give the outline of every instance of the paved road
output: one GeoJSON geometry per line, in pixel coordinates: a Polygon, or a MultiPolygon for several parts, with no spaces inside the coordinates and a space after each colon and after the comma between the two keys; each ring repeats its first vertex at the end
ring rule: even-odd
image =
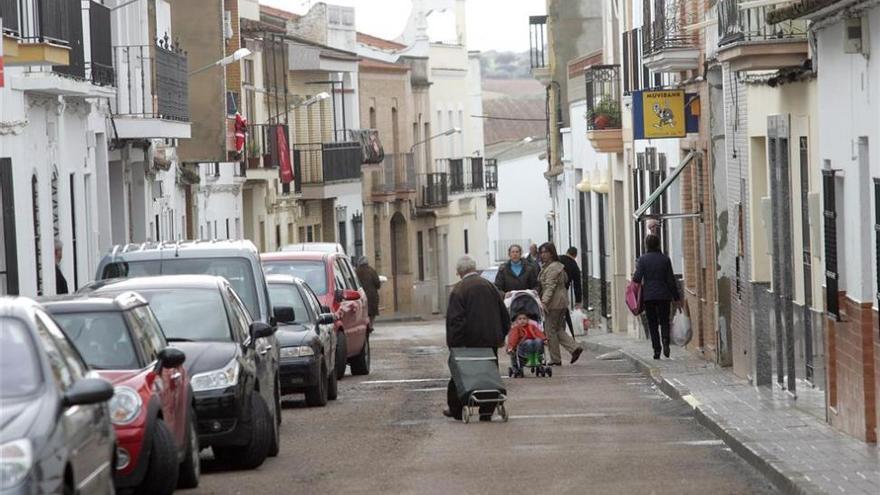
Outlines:
{"type": "Polygon", "coordinates": [[[373,336],[373,373],[367,377],[346,377],[340,384],[339,400],[323,408],[306,408],[295,395],[285,404],[281,454],[255,471],[222,472],[207,461],[200,488],[191,494],[389,493],[522,494],[530,493],[747,494],[775,493],[767,481],[691,418],[687,407],[669,399],[624,361],[599,361],[587,352],[576,365],[563,367],[550,379],[530,377],[508,381],[510,423],[457,423],[442,417],[447,372],[442,322],[382,325],[373,336]]]}

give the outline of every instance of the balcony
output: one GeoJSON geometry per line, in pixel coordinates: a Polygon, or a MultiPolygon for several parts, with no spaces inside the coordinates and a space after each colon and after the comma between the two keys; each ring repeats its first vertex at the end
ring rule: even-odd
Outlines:
{"type": "Polygon", "coordinates": [[[247,157],[246,163],[248,169],[279,169],[281,162],[281,154],[285,152],[279,145],[278,140],[279,128],[284,136],[289,136],[289,126],[281,124],[253,124],[248,126],[247,142],[245,146],[247,157]]]}
{"type": "Polygon", "coordinates": [[[296,188],[302,191],[304,199],[322,199],[334,196],[333,192],[324,187],[334,184],[359,181],[361,179],[362,151],[360,144],[356,142],[333,142],[331,143],[315,143],[295,144],[293,152],[296,188]]]}
{"type": "Polygon", "coordinates": [[[464,158],[442,159],[435,159],[435,170],[441,172],[447,173],[448,177],[450,194],[461,194],[473,192],[479,192],[485,190],[485,181],[483,157],[466,157],[464,158]]]}
{"type": "MultiPolygon", "coordinates": [[[[22,91],[63,96],[113,98],[116,93],[110,34],[111,25],[109,8],[93,1],[65,0],[50,1],[32,0],[19,0],[19,8],[26,4],[43,6],[39,16],[49,16],[45,22],[29,26],[23,30],[41,31],[41,36],[22,36],[18,52],[25,55],[18,58],[16,65],[27,65],[24,75],[13,82],[14,88],[22,91]],[[61,64],[33,62],[28,52],[34,44],[34,51],[48,54],[62,43],[61,37],[65,37],[66,60],[61,64]],[[84,33],[83,15],[88,15],[89,31],[84,33]],[[85,52],[85,46],[89,47],[88,58],[85,52]]],[[[24,10],[19,10],[20,19],[24,19],[23,14],[24,10]]]]}
{"type": "Polygon", "coordinates": [[[643,43],[644,65],[651,70],[661,72],[676,72],[699,69],[700,50],[693,35],[687,32],[684,28],[696,21],[694,14],[687,9],[694,4],[685,0],[654,0],[653,19],[650,25],[650,30],[643,29],[644,38],[643,43]]]}
{"type": "Polygon", "coordinates": [[[620,89],[620,65],[593,65],[585,70],[587,114],[587,137],[594,149],[602,153],[623,153],[623,142],[621,126],[620,89]]]}
{"type": "Polygon", "coordinates": [[[421,210],[430,210],[436,208],[441,208],[449,204],[449,200],[448,181],[446,173],[429,173],[419,175],[418,180],[418,187],[417,208],[421,210]]]}
{"type": "Polygon", "coordinates": [[[124,139],[143,138],[186,139],[191,137],[191,129],[188,102],[187,58],[180,47],[171,45],[167,40],[160,40],[158,45],[113,46],[113,64],[116,68],[118,89],[113,108],[114,119],[119,137],[124,139]]]}
{"type": "Polygon", "coordinates": [[[719,47],[717,54],[719,61],[729,63],[732,71],[757,70],[773,70],[791,67],[799,67],[808,56],[807,22],[803,20],[786,20],[776,24],[768,24],[767,17],[777,8],[773,6],[765,6],[742,8],[740,0],[719,0],[717,6],[719,47]]]}
{"type": "Polygon", "coordinates": [[[547,15],[529,16],[530,48],[530,65],[533,77],[545,84],[549,82],[551,76],[549,65],[547,15]]]}
{"type": "Polygon", "coordinates": [[[414,154],[410,153],[385,154],[381,169],[372,171],[372,183],[370,189],[374,201],[392,201],[398,199],[406,199],[412,196],[416,191],[416,175],[414,154]]]}
{"type": "Polygon", "coordinates": [[[70,64],[70,54],[71,36],[69,19],[72,13],[79,13],[79,1],[27,0],[0,0],[0,16],[3,20],[3,41],[5,65],[12,66],[64,66],[70,64]]]}

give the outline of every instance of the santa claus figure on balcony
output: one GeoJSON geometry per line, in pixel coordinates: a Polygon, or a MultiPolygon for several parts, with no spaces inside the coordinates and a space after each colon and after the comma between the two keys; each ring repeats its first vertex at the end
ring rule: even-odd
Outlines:
{"type": "Polygon", "coordinates": [[[248,121],[238,112],[236,112],[235,117],[234,129],[235,131],[235,143],[236,155],[238,159],[242,159],[245,142],[245,139],[248,131],[247,127],[248,121]]]}

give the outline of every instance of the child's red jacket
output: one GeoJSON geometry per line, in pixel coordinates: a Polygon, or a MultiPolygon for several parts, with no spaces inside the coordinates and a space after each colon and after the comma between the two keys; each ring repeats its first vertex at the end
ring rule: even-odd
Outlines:
{"type": "Polygon", "coordinates": [[[521,341],[531,339],[539,339],[545,341],[548,339],[535,322],[529,320],[529,323],[524,325],[516,325],[511,328],[508,337],[508,342],[507,351],[512,352],[514,348],[515,350],[521,341]]]}

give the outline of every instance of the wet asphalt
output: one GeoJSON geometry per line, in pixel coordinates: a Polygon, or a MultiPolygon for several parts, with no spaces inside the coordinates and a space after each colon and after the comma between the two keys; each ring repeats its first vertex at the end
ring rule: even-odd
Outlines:
{"type": "MultiPolygon", "coordinates": [[[[372,336],[372,373],[364,378],[347,375],[339,384],[339,399],[322,408],[307,408],[299,395],[284,400],[281,453],[253,471],[229,471],[211,462],[210,450],[203,452],[203,472],[200,488],[179,493],[200,494],[362,494],[532,494],[752,494],[777,493],[769,482],[694,420],[686,404],[669,399],[626,361],[601,361],[586,351],[575,365],[555,368],[553,378],[504,379],[508,389],[509,422],[464,424],[442,417],[448,373],[442,321],[380,325],[372,336]]],[[[505,377],[508,363],[505,357],[501,364],[505,377]]]]}

